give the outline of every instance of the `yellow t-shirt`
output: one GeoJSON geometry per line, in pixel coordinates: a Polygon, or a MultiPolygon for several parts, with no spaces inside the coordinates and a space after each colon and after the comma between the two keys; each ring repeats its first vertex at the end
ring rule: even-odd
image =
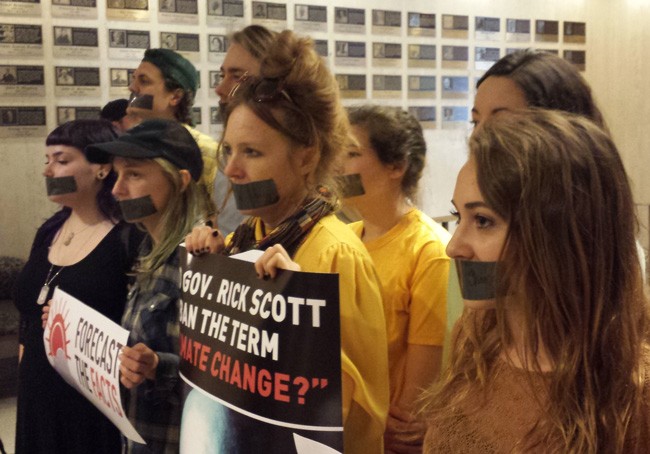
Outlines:
{"type": "Polygon", "coordinates": [[[186,124],[183,124],[190,133],[196,142],[201,152],[204,167],[201,177],[198,184],[205,189],[207,196],[212,200],[214,182],[217,172],[217,142],[210,136],[206,135],[186,124]]]}
{"type": "MultiPolygon", "coordinates": [[[[408,344],[443,346],[446,326],[446,301],[449,265],[449,259],[444,251],[451,235],[445,229],[417,209],[413,209],[401,218],[399,223],[381,237],[364,243],[373,260],[381,281],[387,325],[390,380],[390,404],[398,402],[404,391],[406,352],[408,344]]],[[[349,225],[360,238],[364,229],[363,220],[349,225]]]]}
{"type": "MultiPolygon", "coordinates": [[[[327,215],[316,224],[298,249],[293,260],[301,266],[302,271],[320,273],[339,273],[341,334],[341,352],[343,387],[344,453],[349,454],[383,453],[383,435],[389,402],[388,368],[386,330],[378,278],[371,260],[361,241],[334,215],[327,215]]],[[[262,224],[258,218],[256,226],[256,239],[262,239],[262,224]]]]}

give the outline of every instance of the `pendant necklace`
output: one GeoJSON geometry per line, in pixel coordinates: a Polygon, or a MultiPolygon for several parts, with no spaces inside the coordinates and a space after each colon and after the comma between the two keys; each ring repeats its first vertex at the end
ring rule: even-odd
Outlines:
{"type": "Polygon", "coordinates": [[[50,277],[53,270],[53,264],[51,264],[49,271],[44,284],[41,289],[39,295],[37,299],[37,305],[41,305],[45,304],[50,287],[50,285],[65,267],[66,266],[61,266],[59,270],[54,274],[50,280],[50,277]]]}
{"type": "Polygon", "coordinates": [[[76,234],[80,234],[93,225],[89,224],[77,232],[72,231],[66,235],[66,237],[63,241],[64,246],[69,246],[71,243],[76,234]]]}

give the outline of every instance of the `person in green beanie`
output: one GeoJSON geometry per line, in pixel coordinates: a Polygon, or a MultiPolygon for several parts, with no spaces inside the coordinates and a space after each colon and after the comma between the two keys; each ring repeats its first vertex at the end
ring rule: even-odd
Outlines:
{"type": "Polygon", "coordinates": [[[199,79],[198,73],[193,64],[177,52],[169,49],[156,48],[146,50],[142,61],[134,73],[129,88],[131,95],[130,103],[127,112],[136,117],[136,124],[149,119],[165,119],[178,121],[183,124],[195,140],[201,151],[204,164],[204,168],[199,184],[205,194],[206,202],[210,214],[214,213],[214,203],[212,199],[214,184],[217,173],[216,157],[217,151],[217,143],[213,138],[200,132],[192,127],[191,111],[193,106],[199,79]]]}

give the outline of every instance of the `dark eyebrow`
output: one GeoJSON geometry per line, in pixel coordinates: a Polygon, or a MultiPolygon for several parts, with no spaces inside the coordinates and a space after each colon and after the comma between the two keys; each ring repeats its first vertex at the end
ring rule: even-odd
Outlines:
{"type": "MultiPolygon", "coordinates": [[[[484,207],[489,209],[490,207],[483,201],[472,201],[474,202],[469,202],[464,205],[464,208],[469,209],[484,207]]],[[[453,207],[458,207],[452,198],[451,203],[455,206],[453,207]]]]}
{"type": "Polygon", "coordinates": [[[465,208],[468,209],[480,208],[481,207],[489,208],[489,207],[485,202],[481,201],[475,201],[473,202],[469,202],[464,205],[465,208]]]}

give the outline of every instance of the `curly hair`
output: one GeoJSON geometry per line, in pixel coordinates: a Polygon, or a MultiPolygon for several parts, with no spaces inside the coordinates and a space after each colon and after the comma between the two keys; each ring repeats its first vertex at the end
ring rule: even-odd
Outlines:
{"type": "Polygon", "coordinates": [[[227,105],[224,122],[224,131],[227,127],[229,116],[238,106],[245,105],[263,121],[297,145],[308,147],[316,154],[317,165],[309,183],[313,189],[319,186],[335,187],[333,181],[334,165],[348,142],[349,123],[339,98],[338,88],[334,78],[323,60],[315,50],[313,41],[306,37],[300,37],[288,29],[279,34],[269,47],[261,63],[260,78],[250,78],[241,88],[227,105]],[[258,102],[255,92],[256,83],[264,79],[278,82],[278,91],[284,92],[287,96],[278,96],[267,102],[258,102]]]}
{"type": "Polygon", "coordinates": [[[385,164],[400,164],[406,169],[401,182],[402,191],[408,198],[414,198],[425,164],[426,144],[421,125],[415,117],[400,108],[375,105],[354,106],[348,110],[350,125],[360,126],[367,132],[370,143],[380,161],[385,164]]]}

